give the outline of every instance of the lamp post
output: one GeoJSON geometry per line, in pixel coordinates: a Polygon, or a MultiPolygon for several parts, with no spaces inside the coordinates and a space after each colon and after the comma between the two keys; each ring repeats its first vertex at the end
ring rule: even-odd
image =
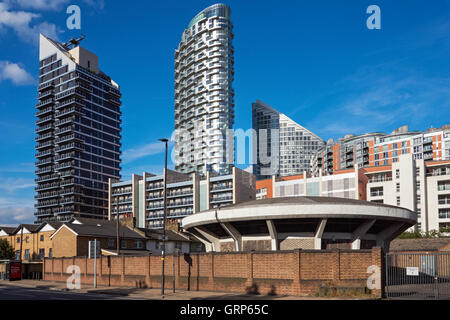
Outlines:
{"type": "Polygon", "coordinates": [[[165,261],[165,253],[166,229],[167,207],[167,155],[168,143],[168,139],[163,138],[158,140],[165,143],[165,159],[164,180],[164,189],[163,193],[164,197],[164,205],[163,226],[163,239],[162,260],[162,273],[161,294],[164,298],[164,293],[165,277],[164,273],[165,261]]]}

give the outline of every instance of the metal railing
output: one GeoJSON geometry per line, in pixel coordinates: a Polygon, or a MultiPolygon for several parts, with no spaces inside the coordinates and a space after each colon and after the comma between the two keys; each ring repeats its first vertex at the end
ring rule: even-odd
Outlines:
{"type": "Polygon", "coordinates": [[[443,252],[424,252],[422,253],[390,253],[386,254],[386,280],[385,287],[386,297],[392,299],[406,299],[421,300],[428,299],[439,300],[450,299],[450,252],[445,253],[443,252]]]}

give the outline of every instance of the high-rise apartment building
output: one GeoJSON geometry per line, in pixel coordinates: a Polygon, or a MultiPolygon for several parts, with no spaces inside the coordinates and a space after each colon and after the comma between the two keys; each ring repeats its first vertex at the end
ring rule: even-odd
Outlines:
{"type": "Polygon", "coordinates": [[[370,133],[356,136],[352,135],[348,135],[336,141],[330,139],[325,146],[318,151],[314,156],[312,160],[312,171],[316,176],[321,168],[325,174],[340,170],[352,168],[357,163],[360,167],[387,166],[397,162],[400,155],[407,154],[412,154],[414,160],[422,159],[426,161],[437,160],[450,160],[450,126],[444,126],[440,129],[432,128],[425,132],[415,131],[408,131],[408,126],[404,126],[397,129],[390,134],[378,133],[370,133]]]}
{"type": "Polygon", "coordinates": [[[193,18],[184,31],[180,42],[175,52],[175,170],[184,173],[196,172],[204,175],[207,171],[219,174],[230,174],[234,160],[234,142],[232,138],[227,138],[227,130],[232,128],[234,121],[234,92],[232,86],[234,75],[234,50],[232,44],[233,35],[232,31],[233,27],[230,18],[230,8],[223,4],[215,4],[203,10],[193,18]]]}
{"type": "MultiPolygon", "coordinates": [[[[171,170],[167,170],[167,223],[175,226],[180,223],[182,218],[197,212],[252,200],[256,198],[255,184],[256,180],[254,175],[243,170],[233,167],[231,174],[223,175],[218,175],[208,172],[203,176],[196,174],[184,174],[171,170]]],[[[143,172],[143,175],[133,175],[131,180],[118,182],[110,181],[109,192],[109,218],[114,220],[118,212],[121,218],[134,218],[136,226],[154,229],[163,229],[164,207],[164,175],[155,175],[143,172]]]]}
{"type": "Polygon", "coordinates": [[[275,175],[284,176],[300,174],[311,169],[311,159],[316,152],[325,145],[325,142],[319,137],[310,131],[295,122],[288,117],[258,99],[252,106],[253,132],[253,154],[258,158],[253,160],[256,163],[253,167],[253,172],[260,180],[275,175]]]}
{"type": "Polygon", "coordinates": [[[36,129],[36,156],[37,160],[36,165],[36,222],[49,221],[68,221],[71,217],[108,218],[108,179],[120,179],[121,131],[120,91],[118,85],[99,69],[98,56],[79,46],[77,40],[71,40],[72,45],[59,43],[41,34],[39,55],[40,59],[38,95],[36,129]]]}
{"type": "Polygon", "coordinates": [[[424,161],[424,159],[414,159],[414,153],[400,156],[398,161],[389,165],[365,168],[366,174],[368,178],[367,189],[367,200],[380,203],[403,207],[418,213],[418,222],[415,227],[417,231],[428,232],[434,230],[441,230],[446,228],[450,228],[450,160],[430,161],[424,161]]]}

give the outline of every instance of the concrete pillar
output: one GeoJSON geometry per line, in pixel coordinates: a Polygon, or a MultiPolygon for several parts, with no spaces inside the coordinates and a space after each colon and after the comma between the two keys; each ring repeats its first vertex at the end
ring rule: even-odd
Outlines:
{"type": "Polygon", "coordinates": [[[352,234],[352,238],[353,240],[351,245],[351,249],[359,250],[360,248],[361,243],[361,239],[373,225],[374,224],[376,220],[375,219],[371,219],[364,222],[359,226],[357,228],[352,234]]]}
{"type": "Polygon", "coordinates": [[[277,231],[274,223],[273,220],[266,220],[266,222],[269,232],[271,239],[271,250],[274,251],[278,250],[279,248],[279,244],[278,240],[277,231]]]}
{"type": "Polygon", "coordinates": [[[235,228],[229,223],[220,223],[221,227],[233,238],[235,246],[235,252],[242,251],[243,242],[242,244],[242,237],[238,230],[235,228]]]}
{"type": "Polygon", "coordinates": [[[391,225],[380,232],[376,235],[376,239],[377,245],[378,246],[385,249],[388,246],[389,242],[402,232],[405,230],[403,222],[398,222],[391,225]]]}
{"type": "MultiPolygon", "coordinates": [[[[212,247],[211,249],[213,249],[210,251],[215,251],[220,252],[220,247],[219,238],[217,237],[213,234],[208,231],[207,231],[200,227],[194,227],[195,232],[196,231],[210,243],[212,247]]],[[[204,242],[204,240],[202,241],[200,237],[196,237],[201,241],[204,242]]]]}
{"type": "Polygon", "coordinates": [[[314,238],[314,249],[319,250],[321,249],[321,243],[323,234],[327,221],[327,219],[321,219],[321,220],[317,228],[314,238]]]}

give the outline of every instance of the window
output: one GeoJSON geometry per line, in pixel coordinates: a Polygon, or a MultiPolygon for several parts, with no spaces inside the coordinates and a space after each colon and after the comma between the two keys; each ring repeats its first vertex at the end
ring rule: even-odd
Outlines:
{"type": "Polygon", "coordinates": [[[419,189],[420,189],[420,185],[421,185],[420,181],[416,181],[416,188],[419,189]]]}
{"type": "Polygon", "coordinates": [[[416,194],[416,200],[417,204],[420,204],[421,202],[421,197],[419,193],[417,196],[416,194]]]}
{"type": "Polygon", "coordinates": [[[416,173],[416,176],[419,176],[420,174],[420,167],[416,167],[415,169],[416,173]]]}
{"type": "Polygon", "coordinates": [[[108,241],[108,248],[113,248],[115,247],[115,243],[116,243],[114,238],[109,238],[108,241]]]}
{"type": "Polygon", "coordinates": [[[397,206],[400,206],[400,196],[397,196],[396,198],[397,206]]]}
{"type": "Polygon", "coordinates": [[[398,169],[396,169],[396,178],[399,179],[400,177],[400,170],[398,169]]]}
{"type": "Polygon", "coordinates": [[[24,258],[25,260],[29,260],[30,258],[30,250],[28,249],[25,250],[25,254],[24,258]]]}
{"type": "Polygon", "coordinates": [[[16,258],[16,260],[20,260],[20,250],[16,250],[15,260],[16,258]]]}
{"type": "Polygon", "coordinates": [[[122,249],[126,249],[127,247],[127,241],[125,240],[121,240],[121,247],[122,249]]]}
{"type": "Polygon", "coordinates": [[[400,192],[400,183],[396,183],[396,192],[400,192]]]}
{"type": "Polygon", "coordinates": [[[20,237],[17,237],[16,242],[19,243],[20,243],[20,237]]]}
{"type": "Polygon", "coordinates": [[[52,248],[49,248],[49,253],[48,257],[51,258],[52,258],[52,248]]]}
{"type": "Polygon", "coordinates": [[[45,257],[45,249],[39,249],[39,257],[38,255],[39,259],[41,259],[45,257]]]}
{"type": "Polygon", "coordinates": [[[44,240],[44,235],[40,235],[40,241],[43,242],[44,240]]]}
{"type": "Polygon", "coordinates": [[[143,247],[143,241],[141,240],[137,240],[136,243],[136,248],[138,249],[142,249],[143,247]]]}
{"type": "Polygon", "coordinates": [[[25,241],[27,243],[29,243],[29,236],[26,236],[25,241]]]}

